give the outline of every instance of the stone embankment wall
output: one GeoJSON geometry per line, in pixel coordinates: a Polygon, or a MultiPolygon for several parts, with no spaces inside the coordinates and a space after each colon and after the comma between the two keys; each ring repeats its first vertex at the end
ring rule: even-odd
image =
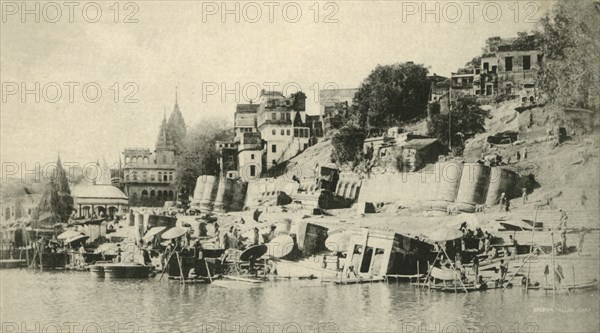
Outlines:
{"type": "Polygon", "coordinates": [[[435,164],[433,168],[416,173],[405,173],[374,175],[364,180],[358,201],[362,203],[378,203],[395,202],[410,206],[417,206],[434,209],[445,210],[452,204],[459,204],[461,210],[474,210],[476,205],[484,205],[492,206],[497,204],[501,193],[505,193],[509,197],[515,197],[520,192],[516,189],[519,179],[514,172],[496,167],[487,167],[478,163],[444,162],[435,164]]]}

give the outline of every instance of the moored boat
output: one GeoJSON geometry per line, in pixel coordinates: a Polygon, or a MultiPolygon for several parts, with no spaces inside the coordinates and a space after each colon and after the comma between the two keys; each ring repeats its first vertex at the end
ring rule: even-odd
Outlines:
{"type": "Polygon", "coordinates": [[[104,272],[105,277],[112,278],[148,278],[154,267],[153,266],[140,264],[140,263],[131,262],[129,263],[111,263],[102,265],[104,272]]]}
{"type": "Polygon", "coordinates": [[[0,269],[4,269],[19,268],[26,267],[27,263],[26,260],[12,259],[3,259],[1,260],[0,261],[0,269]]]}

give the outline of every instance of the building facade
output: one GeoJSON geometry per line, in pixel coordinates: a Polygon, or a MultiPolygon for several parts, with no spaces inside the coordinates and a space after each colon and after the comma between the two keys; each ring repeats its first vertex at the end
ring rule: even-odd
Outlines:
{"type": "Polygon", "coordinates": [[[520,98],[522,102],[535,102],[539,96],[536,83],[538,71],[543,60],[543,55],[536,45],[534,36],[522,36],[517,38],[507,38],[493,37],[488,40],[488,44],[481,57],[480,65],[476,67],[462,68],[451,75],[450,87],[446,87],[444,83],[433,86],[430,96],[430,102],[439,101],[441,105],[446,96],[453,100],[463,95],[485,97],[504,96],[520,98]]]}
{"type": "Polygon", "coordinates": [[[163,206],[166,201],[177,201],[178,189],[173,185],[176,177],[176,163],[175,158],[177,150],[177,144],[185,139],[186,127],[178,105],[177,100],[174,109],[167,123],[166,114],[158,132],[154,153],[147,148],[126,148],[123,153],[125,163],[122,172],[122,189],[129,199],[130,206],[163,206]]]}
{"type": "Polygon", "coordinates": [[[332,128],[338,128],[344,125],[348,111],[352,105],[354,96],[358,90],[357,88],[353,88],[349,89],[324,89],[319,91],[320,115],[323,131],[325,133],[332,128]]]}
{"type": "Polygon", "coordinates": [[[261,94],[259,106],[257,113],[257,128],[265,142],[264,159],[266,161],[264,167],[268,169],[290,159],[298,154],[308,148],[311,134],[310,128],[306,124],[305,103],[306,95],[300,91],[287,98],[280,93],[275,91],[267,92],[263,90],[261,94]]]}

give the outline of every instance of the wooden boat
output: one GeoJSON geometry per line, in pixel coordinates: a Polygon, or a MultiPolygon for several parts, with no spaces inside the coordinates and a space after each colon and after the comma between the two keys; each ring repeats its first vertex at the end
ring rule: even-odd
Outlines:
{"type": "Polygon", "coordinates": [[[232,280],[222,279],[220,280],[216,280],[211,283],[211,286],[214,286],[229,289],[247,289],[260,286],[262,284],[258,283],[250,283],[232,280]]]}
{"type": "Polygon", "coordinates": [[[99,262],[96,262],[95,264],[88,266],[89,270],[92,275],[100,278],[104,278],[105,274],[104,265],[113,263],[110,261],[103,261],[99,262]]]}
{"type": "Polygon", "coordinates": [[[104,273],[106,277],[113,278],[148,278],[154,267],[149,265],[145,265],[138,263],[132,262],[130,263],[115,263],[103,264],[104,273]]]}
{"type": "Polygon", "coordinates": [[[0,269],[6,269],[19,268],[26,267],[27,263],[26,260],[12,259],[2,259],[4,260],[0,260],[0,269]]]}
{"type": "MultiPolygon", "coordinates": [[[[597,279],[593,279],[593,280],[580,283],[572,284],[570,284],[564,283],[560,285],[557,290],[566,289],[570,290],[579,289],[597,288],[598,286],[598,281],[597,279]]],[[[545,290],[553,290],[553,286],[546,286],[542,288],[545,290]]]]}
{"type": "MultiPolygon", "coordinates": [[[[203,284],[210,283],[210,279],[207,277],[198,277],[194,278],[187,278],[184,280],[185,284],[203,284]]],[[[181,277],[177,276],[169,276],[169,280],[180,282],[182,282],[182,281],[181,277]]],[[[212,277],[215,278],[217,277],[212,277]]]]}
{"type": "Polygon", "coordinates": [[[35,259],[33,265],[39,267],[40,265],[42,266],[43,269],[64,269],[68,263],[69,255],[66,253],[43,253],[41,256],[41,264],[40,263],[39,253],[35,259]]]}

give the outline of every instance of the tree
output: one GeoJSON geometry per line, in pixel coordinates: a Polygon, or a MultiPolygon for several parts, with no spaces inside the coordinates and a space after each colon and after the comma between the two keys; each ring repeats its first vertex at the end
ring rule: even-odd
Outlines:
{"type": "Polygon", "coordinates": [[[440,114],[434,115],[428,125],[429,134],[434,136],[444,144],[449,144],[450,132],[453,147],[464,147],[464,141],[474,136],[475,134],[485,132],[485,119],[489,116],[489,112],[479,108],[476,98],[472,96],[461,96],[453,104],[451,115],[447,114],[440,114]]]}
{"type": "Polygon", "coordinates": [[[553,8],[550,13],[540,19],[540,30],[537,34],[544,57],[541,67],[540,76],[540,86],[552,102],[563,105],[597,109],[600,105],[600,65],[597,58],[600,53],[600,27],[598,23],[598,13],[600,5],[593,1],[569,1],[561,0],[553,8]]]}
{"type": "Polygon", "coordinates": [[[196,184],[197,177],[201,175],[217,175],[219,171],[218,159],[219,155],[215,145],[216,141],[222,141],[230,139],[232,135],[226,120],[219,118],[204,120],[198,124],[189,131],[183,143],[181,152],[177,158],[177,169],[175,181],[176,187],[187,193],[193,192],[196,184]]]}
{"type": "Polygon", "coordinates": [[[401,121],[409,120],[419,116],[425,116],[431,82],[427,79],[428,69],[421,65],[407,62],[390,65],[378,65],[362,83],[354,98],[356,116],[360,126],[386,128],[394,125],[401,121]]]}
{"type": "Polygon", "coordinates": [[[366,137],[366,133],[364,129],[353,126],[347,126],[340,129],[332,138],[332,145],[333,147],[332,156],[338,163],[352,162],[354,163],[359,161],[362,157],[363,143],[366,137]]]}
{"type": "Polygon", "coordinates": [[[481,66],[481,56],[477,56],[473,58],[468,62],[465,65],[466,68],[480,68],[481,66]]]}

